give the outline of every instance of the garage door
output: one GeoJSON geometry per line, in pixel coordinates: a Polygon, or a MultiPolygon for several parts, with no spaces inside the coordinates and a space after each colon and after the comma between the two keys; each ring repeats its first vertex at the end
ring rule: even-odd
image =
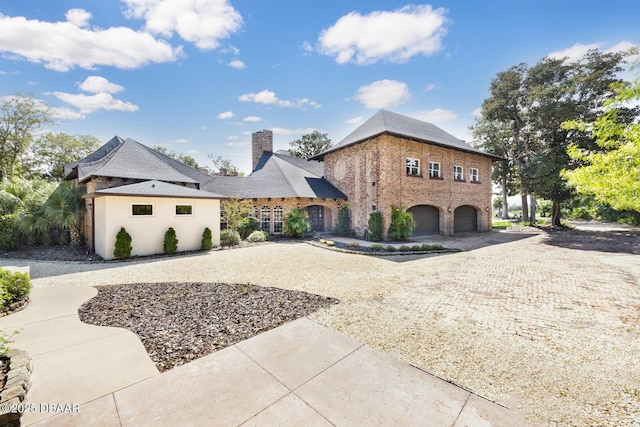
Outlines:
{"type": "Polygon", "coordinates": [[[413,234],[414,236],[427,235],[435,235],[439,234],[439,210],[433,206],[425,205],[418,205],[408,209],[407,212],[413,213],[414,219],[417,224],[413,234]]]}
{"type": "Polygon", "coordinates": [[[467,205],[456,208],[454,212],[454,233],[458,233],[471,232],[477,231],[477,212],[475,208],[467,205]]]}

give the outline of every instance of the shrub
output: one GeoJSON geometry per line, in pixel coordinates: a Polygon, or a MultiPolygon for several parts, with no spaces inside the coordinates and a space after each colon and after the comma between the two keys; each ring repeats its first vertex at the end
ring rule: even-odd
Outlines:
{"type": "Polygon", "coordinates": [[[327,246],[335,246],[335,242],[330,240],[327,240],[326,243],[327,246]]]}
{"type": "Polygon", "coordinates": [[[212,238],[212,234],[211,230],[207,227],[206,227],[203,232],[202,236],[201,245],[201,249],[204,250],[210,250],[213,246],[212,238]]]}
{"type": "Polygon", "coordinates": [[[357,242],[349,242],[348,245],[350,247],[359,247],[359,243],[357,242]]]}
{"type": "Polygon", "coordinates": [[[249,235],[255,231],[260,229],[260,225],[258,219],[254,217],[244,217],[239,221],[238,226],[238,230],[237,230],[240,235],[241,239],[247,239],[249,235]]]}
{"type": "Polygon", "coordinates": [[[385,251],[391,252],[395,252],[397,250],[394,246],[390,245],[389,245],[385,247],[385,251]]]}
{"type": "Polygon", "coordinates": [[[406,252],[410,251],[412,250],[410,246],[404,245],[403,245],[399,247],[399,251],[406,252]]]}
{"type": "Polygon", "coordinates": [[[121,227],[120,231],[117,233],[115,247],[113,254],[116,259],[122,259],[129,258],[131,255],[132,248],[131,244],[132,240],[131,236],[128,234],[124,227],[121,227]]]}
{"type": "Polygon", "coordinates": [[[178,245],[178,241],[175,230],[171,226],[166,232],[164,237],[163,248],[164,253],[168,254],[172,254],[176,252],[178,245]]]}
{"type": "Polygon", "coordinates": [[[234,246],[239,244],[240,240],[240,236],[238,232],[234,230],[230,229],[226,229],[221,231],[220,236],[220,242],[221,246],[234,246]]]}
{"type": "Polygon", "coordinates": [[[311,230],[311,224],[308,218],[308,215],[306,211],[302,209],[293,209],[287,213],[284,218],[284,233],[285,237],[300,238],[307,236],[311,230]]]}
{"type": "Polygon", "coordinates": [[[319,242],[322,244],[326,244],[326,240],[324,239],[319,239],[319,242]]]}
{"type": "Polygon", "coordinates": [[[383,214],[379,211],[371,212],[369,216],[368,225],[368,236],[371,241],[381,241],[383,236],[383,214]]]}
{"type": "Polygon", "coordinates": [[[376,251],[380,251],[384,250],[384,246],[379,244],[374,244],[370,246],[370,249],[376,251]]]}
{"type": "Polygon", "coordinates": [[[12,215],[4,215],[0,216],[0,251],[10,251],[16,247],[19,235],[16,229],[16,215],[10,214],[12,215]]]}
{"type": "Polygon", "coordinates": [[[421,247],[421,249],[426,251],[437,250],[442,250],[443,248],[443,246],[439,244],[430,245],[428,244],[423,244],[421,247]]]}
{"type": "Polygon", "coordinates": [[[2,299],[2,306],[10,304],[20,300],[27,296],[31,289],[31,285],[29,275],[25,273],[7,271],[9,270],[0,269],[0,289],[3,289],[0,293],[0,299],[2,299]]]}
{"type": "Polygon", "coordinates": [[[414,251],[418,251],[422,250],[422,246],[420,245],[414,245],[410,248],[414,251]]]}
{"type": "Polygon", "coordinates": [[[14,331],[11,335],[7,335],[5,332],[0,330],[0,357],[7,357],[8,354],[10,350],[9,345],[9,344],[13,342],[11,339],[14,335],[18,333],[20,331],[14,331]]]}
{"type": "Polygon", "coordinates": [[[338,223],[336,228],[335,233],[340,236],[351,236],[352,232],[350,225],[350,219],[351,215],[350,208],[348,204],[344,204],[339,210],[338,215],[338,223]]]}
{"type": "Polygon", "coordinates": [[[413,234],[416,224],[412,213],[404,212],[401,207],[393,205],[391,206],[392,214],[391,224],[388,231],[388,238],[391,240],[406,240],[413,234]]]}
{"type": "Polygon", "coordinates": [[[269,234],[266,232],[262,230],[254,230],[246,239],[250,242],[264,242],[268,240],[269,234]]]}

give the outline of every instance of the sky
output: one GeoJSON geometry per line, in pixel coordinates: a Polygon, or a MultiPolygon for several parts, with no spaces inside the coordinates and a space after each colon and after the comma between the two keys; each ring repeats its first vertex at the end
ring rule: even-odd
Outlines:
{"type": "Polygon", "coordinates": [[[264,129],[273,129],[275,150],[288,148],[290,142],[317,129],[336,143],[381,109],[425,120],[468,142],[473,139],[468,127],[473,124],[484,99],[488,98],[491,79],[499,72],[523,62],[531,66],[548,56],[578,59],[590,49],[617,51],[640,45],[640,3],[636,0],[612,0],[605,2],[587,2],[583,0],[545,0],[441,1],[435,2],[325,0],[313,2],[282,0],[103,0],[90,2],[75,0],[0,0],[0,97],[29,93],[51,106],[59,124],[45,130],[94,136],[105,143],[115,135],[190,155],[202,165],[213,166],[207,154],[220,155],[248,174],[251,166],[251,133],[264,129]]]}

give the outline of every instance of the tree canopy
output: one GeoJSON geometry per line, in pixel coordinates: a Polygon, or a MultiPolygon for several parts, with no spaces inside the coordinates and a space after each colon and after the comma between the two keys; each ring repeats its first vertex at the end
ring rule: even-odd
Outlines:
{"type": "Polygon", "coordinates": [[[317,131],[313,131],[312,133],[306,134],[299,139],[289,142],[291,147],[289,151],[292,156],[308,159],[326,150],[331,147],[331,140],[328,138],[326,133],[321,133],[317,131]]]}
{"type": "Polygon", "coordinates": [[[604,103],[604,114],[592,121],[579,120],[566,122],[564,128],[570,130],[574,129],[589,133],[595,137],[596,149],[583,149],[576,142],[569,145],[568,156],[582,165],[572,170],[564,170],[563,175],[579,193],[595,195],[596,200],[606,203],[617,210],[632,210],[640,212],[640,123],[620,120],[621,108],[634,100],[640,100],[640,79],[637,79],[632,86],[615,85],[616,97],[604,103]]]}
{"type": "MultiPolygon", "coordinates": [[[[491,82],[491,96],[483,102],[481,116],[472,128],[483,149],[508,159],[497,171],[493,179],[504,186],[506,181],[511,181],[511,186],[504,191],[503,199],[516,188],[523,196],[523,219],[527,220],[526,194],[530,194],[553,201],[552,225],[560,225],[560,204],[574,195],[562,170],[575,168],[578,164],[569,157],[568,150],[570,142],[583,149],[593,149],[595,136],[579,127],[562,127],[563,123],[570,120],[594,121],[603,114],[602,105],[615,96],[612,85],[624,83],[618,77],[625,59],[632,52],[618,53],[601,53],[595,50],[588,52],[579,62],[569,62],[567,58],[562,59],[544,58],[532,67],[521,64],[498,74],[491,82]]],[[[621,115],[627,122],[635,116],[635,112],[627,109],[621,115]]]]}
{"type": "Polygon", "coordinates": [[[87,156],[96,150],[100,146],[100,142],[96,137],[88,135],[70,135],[63,133],[48,132],[34,140],[30,149],[29,159],[24,161],[24,165],[28,165],[28,173],[23,174],[29,176],[40,176],[49,180],[62,180],[64,177],[63,169],[65,164],[71,163],[87,156]]]}

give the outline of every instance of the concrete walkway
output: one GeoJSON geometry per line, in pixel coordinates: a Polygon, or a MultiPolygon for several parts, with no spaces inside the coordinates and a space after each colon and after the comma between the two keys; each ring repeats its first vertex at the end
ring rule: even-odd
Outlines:
{"type": "Polygon", "coordinates": [[[431,425],[435,426],[524,425],[524,419],[513,412],[401,362],[392,355],[381,353],[305,318],[297,320],[162,374],[158,372],[138,338],[131,332],[123,329],[91,326],[80,322],[76,311],[82,303],[96,294],[95,288],[80,286],[34,287],[30,304],[22,311],[0,319],[0,329],[6,331],[21,330],[14,338],[14,347],[25,349],[33,359],[32,386],[26,398],[34,409],[23,414],[23,425],[50,426],[69,426],[248,425],[431,425]]]}

